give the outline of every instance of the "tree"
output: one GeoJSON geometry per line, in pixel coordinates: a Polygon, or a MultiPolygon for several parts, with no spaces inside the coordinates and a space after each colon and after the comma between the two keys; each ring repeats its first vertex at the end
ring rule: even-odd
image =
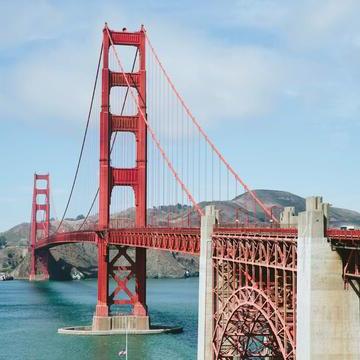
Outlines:
{"type": "Polygon", "coordinates": [[[7,244],[7,240],[5,236],[4,235],[0,235],[0,249],[3,248],[5,248],[7,244]]]}
{"type": "Polygon", "coordinates": [[[82,214],[81,214],[77,216],[76,219],[77,220],[81,220],[85,219],[85,216],[82,214]]]}

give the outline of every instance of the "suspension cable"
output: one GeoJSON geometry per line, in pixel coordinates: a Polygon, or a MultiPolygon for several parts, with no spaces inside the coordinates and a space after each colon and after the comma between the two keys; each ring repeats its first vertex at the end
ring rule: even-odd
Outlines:
{"type": "Polygon", "coordinates": [[[240,183],[243,187],[250,195],[259,206],[274,222],[278,223],[278,220],[273,216],[269,210],[261,201],[257,196],[244,182],[231,166],[225,159],[213,142],[210,139],[194,116],[177,90],[173,82],[166,71],[149,39],[146,32],[145,33],[146,39],[151,50],[151,51],[169,84],[188,115],[201,134],[202,134],[206,141],[217,155],[226,167],[240,183]]]}
{"type": "Polygon", "coordinates": [[[66,206],[60,222],[56,230],[55,229],[55,233],[57,233],[61,226],[64,220],[71,201],[74,189],[76,184],[78,173],[79,173],[80,165],[82,159],[84,148],[87,136],[90,120],[93,106],[96,89],[98,78],[101,61],[102,54],[103,50],[103,45],[101,45],[95,80],[94,83],[91,99],[90,105],[88,113],[87,120],[84,133],[81,147],[75,173],[66,206]]]}
{"type": "Polygon", "coordinates": [[[144,113],[139,105],[136,100],[136,97],[131,87],[127,74],[126,74],[119,57],[115,47],[109,30],[107,26],[105,26],[109,39],[111,43],[114,48],[114,53],[119,66],[126,82],[127,86],[130,90],[130,93],[134,100],[136,101],[138,110],[141,117],[147,126],[151,136],[162,156],[173,175],[176,179],[181,187],[188,197],[188,198],[200,215],[202,215],[205,213],[203,211],[197,203],[184,183],[179,176],[161,145],[154,131],[150,125],[144,113]]]}
{"type": "MultiPolygon", "coordinates": [[[[99,193],[100,187],[98,187],[95,195],[93,199],[90,207],[88,211],[86,216],[80,226],[78,230],[81,230],[83,226],[84,226],[88,219],[95,203],[99,193]]],[[[122,105],[120,116],[122,116],[123,115],[127,99],[129,92],[129,88],[127,87],[126,91],[122,105]]],[[[137,48],[132,65],[131,72],[132,73],[134,71],[138,54],[139,50],[138,48],[137,48]]],[[[117,136],[117,132],[116,132],[112,141],[112,143],[110,149],[110,154],[112,153],[115,143],[117,136]]],[[[130,76],[132,77],[131,73],[130,76]]],[[[135,83],[135,81],[132,82],[135,83]]]]}

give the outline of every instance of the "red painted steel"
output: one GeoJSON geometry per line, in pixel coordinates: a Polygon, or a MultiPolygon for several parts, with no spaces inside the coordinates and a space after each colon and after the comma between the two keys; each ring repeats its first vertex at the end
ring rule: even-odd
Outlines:
{"type": "MultiPolygon", "coordinates": [[[[128,229],[110,229],[107,233],[107,245],[112,245],[122,247],[126,246],[138,248],[148,248],[193,254],[198,256],[200,249],[200,228],[130,228],[128,229]]],[[[99,237],[103,236],[103,232],[98,232],[98,236],[95,231],[74,231],[76,232],[58,233],[46,238],[37,241],[36,246],[36,250],[47,249],[52,247],[69,243],[80,243],[82,242],[103,243],[99,237]]]]}
{"type": "Polygon", "coordinates": [[[137,229],[136,227],[131,229],[119,229],[110,231],[109,240],[111,244],[116,244],[127,245],[133,247],[149,248],[163,250],[186,253],[196,255],[198,255],[200,250],[200,229],[196,228],[155,228],[157,229],[149,228],[137,229]]]}
{"type": "Polygon", "coordinates": [[[256,236],[253,229],[248,237],[245,232],[224,233],[218,230],[213,236],[213,257],[214,295],[213,303],[214,309],[214,322],[213,343],[214,359],[230,359],[237,355],[242,359],[269,358],[295,359],[296,301],[296,236],[284,237],[285,232],[273,232],[273,230],[263,231],[260,236],[256,236]]]}
{"type": "Polygon", "coordinates": [[[343,262],[343,278],[345,283],[345,287],[348,288],[350,285],[360,298],[360,230],[347,230],[329,229],[327,232],[327,236],[334,251],[335,249],[341,257],[343,262]]]}
{"type": "MultiPolygon", "coordinates": [[[[135,247],[148,248],[178,252],[198,255],[200,247],[200,228],[143,228],[138,228],[111,229],[106,232],[107,244],[111,245],[135,247]]],[[[293,241],[297,236],[293,229],[254,228],[233,229],[223,228],[215,228],[214,232],[214,236],[218,236],[241,239],[274,240],[293,241]]],[[[95,231],[83,231],[58,233],[37,241],[36,249],[49,248],[67,243],[88,242],[99,242],[95,231]]],[[[104,236],[104,232],[96,231],[100,236],[104,236]]]]}
{"type": "Polygon", "coordinates": [[[358,242],[360,242],[360,230],[347,230],[333,229],[329,229],[326,231],[326,235],[329,239],[334,240],[349,242],[353,241],[358,242]]]}
{"type": "Polygon", "coordinates": [[[72,243],[88,243],[86,242],[95,243],[96,241],[96,233],[93,231],[72,231],[74,232],[56,233],[48,237],[37,240],[36,245],[36,249],[42,249],[49,248],[61,245],[72,243]]]}
{"type": "MultiPolygon", "coordinates": [[[[296,302],[297,230],[292,228],[227,228],[215,227],[213,236],[214,314],[214,330],[213,341],[214,359],[227,359],[237,355],[243,358],[267,357],[272,358],[295,359],[296,327],[296,302]]],[[[199,255],[200,235],[200,228],[132,228],[128,229],[110,229],[106,234],[98,230],[98,235],[90,231],[57,234],[37,242],[37,250],[71,242],[98,242],[100,255],[106,260],[99,264],[99,271],[108,272],[108,276],[115,280],[116,285],[109,295],[109,282],[99,289],[99,297],[109,297],[106,306],[138,303],[138,295],[129,290],[128,284],[131,279],[136,277],[136,263],[127,254],[128,247],[158,249],[199,255]],[[109,245],[115,246],[115,251],[110,255],[109,245]],[[119,293],[125,293],[125,297],[119,298],[119,293]],[[104,242],[100,237],[107,238],[104,242]]],[[[359,294],[359,251],[338,249],[339,253],[344,255],[344,277],[346,286],[350,286],[359,294]]],[[[328,230],[329,240],[333,245],[336,238],[345,239],[345,231],[328,230]]],[[[357,234],[353,232],[350,237],[355,238],[357,234]]]]}
{"type": "MultiPolygon", "coordinates": [[[[98,244],[98,296],[96,310],[97,316],[109,316],[111,305],[130,305],[134,315],[146,315],[146,248],[200,255],[200,228],[173,228],[147,227],[146,219],[147,163],[147,132],[149,132],[169,168],[199,214],[203,212],[173,167],[146,118],[146,88],[145,45],[147,40],[166,77],[185,110],[213,150],[266,214],[276,222],[273,214],[240,179],[202,129],[178,93],[159,60],[147,37],[143,26],[139,32],[113,32],[105,25],[103,32],[103,54],[100,132],[99,220],[96,230],[49,234],[50,226],[50,194],[49,175],[34,174],[34,185],[30,242],[31,265],[30,278],[35,278],[37,265],[41,267],[44,275],[48,276],[48,252],[51,247],[69,243],[88,242],[98,244]],[[110,206],[112,190],[117,186],[128,186],[133,188],[136,212],[134,228],[110,228],[110,206]],[[132,132],[136,139],[136,166],[132,168],[115,168],[111,166],[111,135],[115,132],[132,132]],[[109,71],[109,49],[114,46],[134,46],[139,50],[139,72],[125,73],[115,51],[122,72],[109,71]],[[129,87],[131,95],[137,94],[138,113],[129,117],[110,113],[110,90],[115,87],[129,87]],[[135,291],[130,290],[128,284],[131,279],[135,279],[135,291]],[[40,210],[45,213],[43,221],[38,221],[37,214],[40,210]],[[135,260],[128,253],[129,247],[135,248],[135,260]],[[37,187],[40,180],[47,182],[45,188],[37,187]],[[38,203],[38,195],[44,195],[45,203],[38,203]],[[109,279],[114,279],[115,287],[110,289],[109,279]]],[[[296,329],[297,232],[296,228],[260,227],[239,227],[239,214],[236,210],[236,227],[215,226],[212,239],[213,291],[213,359],[253,358],[295,359],[296,329]]],[[[326,235],[331,245],[343,259],[343,275],[346,286],[352,286],[360,297],[360,230],[346,230],[328,229],[326,235]]]]}
{"type": "MultiPolygon", "coordinates": [[[[100,169],[99,214],[99,230],[109,230],[110,224],[110,206],[112,189],[116,186],[131,186],[134,192],[136,213],[135,218],[136,227],[146,228],[147,139],[147,127],[146,122],[139,114],[133,117],[110,114],[110,96],[111,86],[125,87],[129,85],[137,89],[137,102],[139,106],[139,113],[146,114],[146,80],[145,57],[145,33],[143,27],[139,32],[131,33],[125,31],[121,32],[110,31],[106,24],[103,33],[103,57],[102,80],[102,100],[100,120],[100,169]],[[136,138],[136,167],[131,169],[112,168],[110,164],[110,148],[111,134],[118,131],[134,133],[136,138]],[[116,45],[136,46],[139,53],[139,71],[135,73],[114,72],[109,70],[109,48],[116,45]]],[[[128,294],[129,290],[123,280],[118,276],[114,276],[115,266],[113,261],[109,260],[109,232],[105,231],[98,239],[98,259],[99,263],[98,280],[98,302],[95,313],[99,316],[108,316],[110,305],[116,303],[113,297],[120,292],[128,294]],[[117,282],[116,291],[109,294],[109,275],[117,282]]],[[[135,293],[129,297],[135,315],[147,315],[146,298],[146,250],[142,248],[136,248],[135,262],[131,265],[133,274],[136,282],[135,293]]],[[[116,250],[127,259],[126,251],[122,246],[116,250]]]]}
{"type": "MultiPolygon", "coordinates": [[[[157,148],[168,167],[171,172],[182,189],[186,194],[188,198],[200,216],[204,215],[203,210],[195,200],[193,196],[175,169],[170,159],[164,150],[161,144],[154,131],[149,123],[147,119],[146,111],[146,107],[142,108],[139,104],[140,103],[136,97],[132,88],[135,87],[131,78],[130,80],[131,75],[125,72],[117,52],[115,48],[114,50],[115,56],[126,84],[129,89],[130,96],[134,99],[137,104],[138,111],[138,115],[140,116],[157,148]]],[[[116,45],[113,40],[110,30],[105,25],[111,45],[116,45]]],[[[146,34],[143,25],[141,29],[146,38],[146,34]]],[[[144,48],[145,50],[145,43],[144,48]]]]}
{"type": "Polygon", "coordinates": [[[293,238],[297,238],[297,228],[289,228],[255,227],[236,227],[232,228],[219,226],[214,229],[215,233],[220,234],[230,234],[228,235],[237,234],[244,234],[248,236],[252,234],[255,236],[267,236],[280,237],[289,238],[289,237],[293,238]]]}
{"type": "Polygon", "coordinates": [[[256,204],[263,210],[266,215],[276,223],[279,223],[278,219],[275,218],[271,212],[263,203],[257,196],[245,183],[226,160],[218,149],[215,145],[210,139],[188,107],[180,94],[177,90],[175,86],[170,77],[166,71],[146,33],[145,32],[146,40],[152,53],[160,67],[160,68],[172,89],[188,115],[194,124],[202,135],[206,141],[221,160],[225,165],[230,172],[237,180],[243,187],[246,192],[248,192],[255,202],[255,208],[256,204]]]}
{"type": "Polygon", "coordinates": [[[35,172],[34,177],[33,194],[30,236],[30,250],[29,248],[30,256],[30,280],[36,279],[37,271],[41,273],[44,279],[49,279],[48,264],[48,251],[45,249],[41,250],[37,250],[38,237],[46,238],[47,239],[49,235],[50,223],[50,191],[49,174],[36,174],[35,172]],[[38,218],[39,211],[43,213],[43,218],[40,222],[38,218]],[[45,187],[40,187],[39,181],[45,182],[45,187]],[[43,197],[44,201],[40,203],[39,195],[43,197]],[[37,269],[37,265],[39,265],[39,269],[37,269]]]}

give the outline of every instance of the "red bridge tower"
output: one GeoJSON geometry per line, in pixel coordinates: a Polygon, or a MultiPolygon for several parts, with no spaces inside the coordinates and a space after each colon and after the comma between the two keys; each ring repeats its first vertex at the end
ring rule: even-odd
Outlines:
{"type": "Polygon", "coordinates": [[[32,206],[31,225],[30,230],[30,247],[29,251],[30,255],[30,273],[29,280],[49,280],[48,263],[48,250],[46,249],[35,251],[35,246],[38,238],[49,237],[50,221],[50,191],[49,174],[40,175],[35,173],[34,176],[33,199],[32,206]],[[40,268],[36,269],[39,264],[40,268]],[[43,181],[43,185],[39,183],[43,181]],[[37,275],[38,271],[41,275],[37,275]]]}
{"type": "Polygon", "coordinates": [[[98,298],[93,326],[98,329],[114,328],[117,321],[110,317],[110,305],[131,305],[133,320],[140,317],[143,325],[135,325],[137,319],[132,326],[148,327],[148,322],[146,300],[146,249],[136,248],[134,261],[127,253],[128,248],[123,246],[113,247],[111,253],[108,244],[108,230],[111,226],[110,219],[110,208],[112,189],[117,186],[128,186],[134,190],[136,214],[134,226],[142,228],[146,227],[147,140],[147,126],[140,113],[146,114],[146,81],[145,58],[145,31],[143,27],[139,32],[119,32],[111,31],[106,24],[103,33],[102,99],[100,119],[100,176],[99,209],[98,256],[98,298]],[[134,134],[136,139],[136,166],[132,168],[116,168],[111,166],[111,135],[115,132],[130,132],[134,134]],[[110,112],[110,92],[112,87],[127,87],[127,82],[137,90],[138,102],[141,112],[130,116],[124,116],[120,114],[114,114],[110,112]],[[139,57],[139,71],[130,73],[114,72],[109,69],[109,53],[111,46],[136,46],[139,57]],[[135,278],[135,290],[133,291],[128,288],[130,278],[135,278]],[[114,280],[116,285],[113,291],[109,291],[109,278],[114,280]]]}

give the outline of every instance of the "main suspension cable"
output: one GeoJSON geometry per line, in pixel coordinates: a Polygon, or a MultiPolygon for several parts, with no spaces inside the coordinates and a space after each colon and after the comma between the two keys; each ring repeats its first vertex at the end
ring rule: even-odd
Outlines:
{"type": "Polygon", "coordinates": [[[173,82],[170,77],[166,71],[157,54],[146,32],[145,33],[146,39],[151,51],[164,75],[175,94],[178,99],[195,126],[197,127],[198,131],[202,134],[206,141],[217,155],[231,174],[233,175],[259,206],[276,224],[279,221],[273,216],[269,210],[261,201],[257,196],[245,183],[225,159],[221,153],[215,145],[210,139],[207,135],[186,104],[184,100],[180,94],[177,90],[173,82]]]}
{"type": "Polygon", "coordinates": [[[83,137],[81,147],[75,173],[66,206],[60,222],[56,230],[55,229],[55,233],[57,233],[61,226],[64,220],[71,201],[74,189],[76,184],[77,178],[79,171],[82,158],[85,144],[87,136],[90,120],[93,106],[98,78],[101,61],[102,54],[103,50],[103,45],[101,45],[101,47],[99,57],[96,74],[92,93],[90,105],[88,113],[87,120],[83,137]]]}
{"type": "MultiPolygon", "coordinates": [[[[90,207],[88,211],[86,216],[80,226],[78,230],[81,230],[87,221],[93,208],[99,193],[100,187],[98,187],[95,195],[93,199],[90,207]]],[[[125,107],[129,92],[129,88],[127,87],[126,91],[122,105],[120,116],[122,116],[124,112],[125,107]]],[[[138,56],[139,49],[137,49],[134,58],[131,70],[132,74],[134,70],[136,65],[137,56],[138,56]]],[[[117,136],[117,132],[116,132],[112,141],[112,143],[110,149],[110,154],[112,153],[115,143],[117,136]]],[[[132,82],[135,84],[135,81],[132,82]]],[[[131,73],[130,76],[132,76],[131,73]]]]}
{"type": "Polygon", "coordinates": [[[175,178],[178,182],[182,189],[186,194],[188,198],[200,215],[204,215],[204,212],[196,202],[192,195],[174,168],[170,160],[161,145],[154,131],[150,125],[143,111],[139,105],[136,101],[136,97],[131,87],[127,74],[124,69],[121,62],[115,47],[109,30],[107,26],[105,28],[107,32],[109,39],[111,43],[114,48],[114,54],[125,80],[126,84],[130,91],[130,93],[137,105],[138,110],[141,117],[147,126],[147,128],[152,138],[163,158],[165,162],[175,178]]]}

